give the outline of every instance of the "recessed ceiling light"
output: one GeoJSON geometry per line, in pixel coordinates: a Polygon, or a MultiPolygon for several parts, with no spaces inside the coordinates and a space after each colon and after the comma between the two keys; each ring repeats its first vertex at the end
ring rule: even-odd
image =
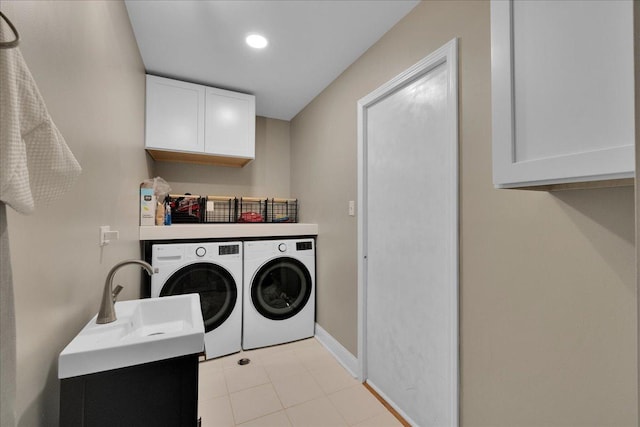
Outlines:
{"type": "Polygon", "coordinates": [[[248,45],[253,48],[260,49],[265,48],[268,44],[268,42],[266,38],[260,35],[256,34],[252,34],[248,36],[247,36],[245,40],[248,45]]]}

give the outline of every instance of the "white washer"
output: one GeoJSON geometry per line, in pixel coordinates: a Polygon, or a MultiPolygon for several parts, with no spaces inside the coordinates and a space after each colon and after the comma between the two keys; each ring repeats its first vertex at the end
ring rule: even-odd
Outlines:
{"type": "Polygon", "coordinates": [[[315,243],[313,237],[305,239],[249,241],[244,241],[244,279],[243,326],[242,349],[250,349],[285,343],[314,336],[315,320],[315,243]]]}
{"type": "Polygon", "coordinates": [[[156,297],[192,293],[199,293],[205,329],[205,352],[208,359],[241,351],[242,311],[242,242],[208,242],[206,243],[192,243],[158,244],[152,245],[152,262],[155,272],[151,277],[151,297],[156,297]]]}

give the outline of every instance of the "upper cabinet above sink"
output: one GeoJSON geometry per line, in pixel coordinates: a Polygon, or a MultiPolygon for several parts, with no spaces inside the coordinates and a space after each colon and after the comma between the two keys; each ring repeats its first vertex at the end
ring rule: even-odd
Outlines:
{"type": "Polygon", "coordinates": [[[184,162],[241,167],[255,158],[255,100],[254,96],[151,75],[147,75],[146,92],[146,123],[145,148],[155,160],[184,162]]]}
{"type": "Polygon", "coordinates": [[[550,189],[633,184],[635,127],[634,106],[633,0],[609,1],[517,1],[491,0],[493,154],[494,185],[498,188],[550,189]]]}

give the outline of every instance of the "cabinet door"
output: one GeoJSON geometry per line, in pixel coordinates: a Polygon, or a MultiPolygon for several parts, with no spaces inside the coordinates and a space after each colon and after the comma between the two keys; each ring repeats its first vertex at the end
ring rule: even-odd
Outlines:
{"type": "Polygon", "coordinates": [[[634,94],[633,19],[632,1],[491,1],[491,9],[493,134],[494,185],[499,188],[517,187],[629,178],[634,177],[634,94]]]}
{"type": "Polygon", "coordinates": [[[205,138],[205,152],[211,154],[234,157],[255,158],[255,96],[207,87],[206,92],[206,115],[205,138]]]}
{"type": "Polygon", "coordinates": [[[202,153],[204,149],[205,88],[199,85],[153,76],[147,75],[146,120],[146,126],[145,147],[149,149],[157,149],[177,151],[202,153]]]}

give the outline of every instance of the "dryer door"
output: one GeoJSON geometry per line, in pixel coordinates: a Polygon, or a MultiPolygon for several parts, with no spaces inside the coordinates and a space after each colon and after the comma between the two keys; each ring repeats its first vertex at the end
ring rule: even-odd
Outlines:
{"type": "Polygon", "coordinates": [[[253,305],[262,316],[272,320],[283,320],[294,316],[303,309],[309,300],[312,289],[312,283],[311,276],[307,268],[298,260],[286,257],[281,257],[270,261],[263,265],[254,276],[251,285],[251,296],[253,305]]]}
{"type": "Polygon", "coordinates": [[[209,332],[220,326],[230,316],[237,302],[237,285],[231,274],[221,266],[210,263],[195,263],[182,268],[169,277],[160,293],[160,297],[181,294],[200,293],[201,309],[205,328],[205,332],[209,332]]]}

